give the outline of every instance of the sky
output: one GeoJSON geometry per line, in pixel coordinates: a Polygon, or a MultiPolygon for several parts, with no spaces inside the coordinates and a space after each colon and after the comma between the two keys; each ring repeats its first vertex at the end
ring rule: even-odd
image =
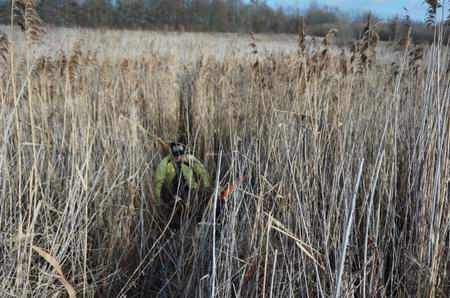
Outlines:
{"type": "Polygon", "coordinates": [[[404,11],[403,7],[407,8],[412,19],[417,20],[424,20],[426,7],[422,4],[424,0],[267,0],[267,3],[274,7],[297,7],[301,9],[305,9],[309,7],[310,3],[314,1],[320,5],[325,5],[337,7],[346,12],[357,14],[361,12],[371,11],[383,18],[387,18],[396,15],[394,14],[404,15],[404,11]]]}

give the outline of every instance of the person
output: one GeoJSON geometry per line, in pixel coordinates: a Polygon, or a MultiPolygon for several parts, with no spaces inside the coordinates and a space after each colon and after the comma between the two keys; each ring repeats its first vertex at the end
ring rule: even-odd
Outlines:
{"type": "Polygon", "coordinates": [[[208,172],[202,163],[192,155],[186,154],[186,145],[175,142],[170,142],[170,154],[163,159],[157,167],[154,179],[154,194],[155,200],[163,206],[164,212],[163,216],[166,217],[172,215],[172,227],[176,227],[179,222],[184,210],[188,211],[197,210],[197,217],[200,217],[206,205],[206,199],[193,195],[202,190],[206,191],[210,186],[210,180],[208,172]],[[199,206],[191,206],[196,204],[199,206]]]}

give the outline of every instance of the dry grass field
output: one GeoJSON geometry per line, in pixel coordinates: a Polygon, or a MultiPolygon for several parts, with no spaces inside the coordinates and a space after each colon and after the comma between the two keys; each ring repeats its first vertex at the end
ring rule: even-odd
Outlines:
{"type": "Polygon", "coordinates": [[[450,296],[449,115],[449,57],[440,39],[425,49],[410,44],[407,22],[394,45],[379,45],[374,25],[369,24],[357,44],[342,53],[331,33],[325,42],[304,41],[301,28],[299,36],[168,33],[47,28],[47,35],[40,35],[29,23],[26,32],[3,26],[0,41],[0,297],[446,297],[450,296]],[[183,134],[192,153],[205,162],[215,186],[201,224],[193,227],[188,218],[176,234],[159,222],[159,203],[154,199],[152,187],[154,169],[167,152],[158,140],[169,141],[179,138],[183,134]],[[254,183],[242,183],[226,204],[219,224],[214,224],[217,191],[229,181],[236,181],[243,175],[249,175],[254,183]]]}

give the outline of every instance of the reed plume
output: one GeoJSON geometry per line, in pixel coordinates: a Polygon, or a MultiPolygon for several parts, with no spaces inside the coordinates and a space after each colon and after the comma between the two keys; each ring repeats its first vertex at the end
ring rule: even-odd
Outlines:
{"type": "Polygon", "coordinates": [[[259,65],[258,52],[258,48],[256,42],[256,38],[252,31],[249,32],[250,38],[251,40],[249,44],[250,52],[254,58],[255,59],[252,63],[253,70],[254,69],[256,69],[259,65]]]}
{"type": "Polygon", "coordinates": [[[436,18],[437,8],[438,10],[441,6],[441,4],[439,0],[425,0],[424,3],[428,5],[426,13],[426,17],[425,21],[427,25],[427,26],[431,26],[435,24],[436,18]]]}
{"type": "Polygon", "coordinates": [[[129,60],[125,58],[125,59],[122,60],[120,64],[120,68],[123,74],[127,73],[129,70],[130,65],[129,60]]]}
{"type": "Polygon", "coordinates": [[[62,77],[66,73],[67,63],[68,63],[67,58],[64,51],[62,50],[60,50],[58,56],[57,62],[57,66],[62,77]]]}
{"type": "Polygon", "coordinates": [[[332,28],[331,28],[326,35],[322,43],[324,47],[330,47],[331,45],[332,40],[334,39],[335,35],[338,31],[338,29],[332,28]]]}
{"type": "Polygon", "coordinates": [[[10,45],[8,38],[3,32],[0,32],[0,57],[3,63],[6,63],[9,51],[10,45]]]}
{"type": "Polygon", "coordinates": [[[13,4],[14,20],[21,30],[25,32],[26,30],[25,11],[26,13],[26,0],[15,0],[12,2],[13,4]]]}
{"type": "Polygon", "coordinates": [[[97,55],[97,51],[95,50],[89,49],[86,54],[85,61],[85,63],[86,65],[97,66],[98,62],[97,55]]]}
{"type": "Polygon", "coordinates": [[[375,49],[377,45],[379,40],[379,36],[373,24],[372,23],[371,17],[369,16],[368,22],[365,28],[364,27],[362,42],[362,49],[363,51],[368,49],[373,50],[375,49]]]}
{"type": "Polygon", "coordinates": [[[345,77],[348,73],[348,64],[344,49],[342,50],[339,56],[339,64],[342,72],[345,77]]]}
{"type": "Polygon", "coordinates": [[[40,41],[45,33],[43,26],[44,24],[42,20],[39,16],[37,12],[37,0],[15,0],[13,8],[16,22],[22,31],[26,32],[26,38],[28,43],[35,43],[40,41]]]}
{"type": "Polygon", "coordinates": [[[356,41],[352,41],[351,45],[350,46],[350,51],[351,55],[350,62],[352,64],[354,63],[357,57],[358,43],[356,41]]]}
{"type": "Polygon", "coordinates": [[[305,26],[304,16],[301,16],[300,21],[299,27],[298,46],[299,52],[301,53],[305,50],[306,46],[305,43],[306,39],[305,26]]]}
{"type": "Polygon", "coordinates": [[[357,61],[357,68],[357,72],[362,72],[366,70],[371,68],[374,62],[376,54],[376,49],[379,40],[379,36],[372,22],[371,17],[369,14],[368,21],[363,31],[363,35],[361,39],[358,43],[357,50],[353,50],[354,52],[352,57],[352,61],[357,61]],[[360,57],[356,60],[356,56],[360,57]]]}
{"type": "Polygon", "coordinates": [[[416,65],[418,63],[423,60],[424,52],[424,48],[420,46],[418,46],[409,53],[409,64],[411,67],[416,65]]]}
{"type": "Polygon", "coordinates": [[[396,50],[399,51],[405,51],[409,48],[411,41],[411,22],[408,10],[405,9],[406,13],[400,29],[400,33],[398,44],[396,50]]]}
{"type": "Polygon", "coordinates": [[[397,40],[398,29],[399,23],[399,18],[397,14],[389,23],[388,26],[390,37],[390,41],[393,42],[397,40]]]}
{"type": "Polygon", "coordinates": [[[80,71],[83,54],[82,55],[81,46],[80,41],[76,42],[72,50],[72,52],[69,58],[69,60],[67,68],[69,81],[72,87],[72,91],[74,91],[78,81],[79,81],[80,77],[81,69],[80,71]]]}

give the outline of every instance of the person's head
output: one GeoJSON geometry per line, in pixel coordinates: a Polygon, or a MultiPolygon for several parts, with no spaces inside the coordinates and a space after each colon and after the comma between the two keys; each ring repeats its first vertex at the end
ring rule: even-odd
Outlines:
{"type": "Polygon", "coordinates": [[[174,160],[178,162],[182,161],[185,154],[185,145],[175,142],[171,142],[170,144],[170,148],[171,154],[174,160]]]}

